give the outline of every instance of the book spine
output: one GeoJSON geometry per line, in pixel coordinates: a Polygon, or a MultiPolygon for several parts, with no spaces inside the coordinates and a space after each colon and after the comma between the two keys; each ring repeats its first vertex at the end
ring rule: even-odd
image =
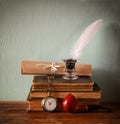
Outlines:
{"type": "MultiPolygon", "coordinates": [[[[28,100],[29,106],[28,104],[28,109],[26,110],[31,111],[43,111],[43,109],[41,105],[42,98],[38,99],[32,99],[28,100]]],[[[100,104],[100,100],[98,99],[78,99],[79,103],[79,105],[99,105],[100,104]]],[[[57,111],[63,111],[62,104],[63,99],[58,99],[58,104],[56,110],[57,111]]]]}
{"type": "MultiPolygon", "coordinates": [[[[80,91],[93,91],[93,86],[72,86],[74,87],[70,86],[54,86],[56,87],[52,86],[53,91],[77,91],[75,90],[80,91]]],[[[49,87],[47,86],[34,86],[33,84],[32,89],[32,91],[42,91],[47,89],[49,87]]]]}
{"type": "MultiPolygon", "coordinates": [[[[57,98],[65,98],[67,94],[71,93],[72,94],[77,98],[91,98],[95,99],[96,97],[96,99],[101,98],[101,92],[53,92],[52,95],[57,98]]],[[[30,97],[34,98],[38,98],[45,97],[47,96],[47,92],[31,92],[30,95],[30,97]]]]}

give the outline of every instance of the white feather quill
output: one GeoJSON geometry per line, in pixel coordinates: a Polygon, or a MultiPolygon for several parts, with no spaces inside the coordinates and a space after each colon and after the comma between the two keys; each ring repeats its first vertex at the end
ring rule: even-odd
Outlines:
{"type": "Polygon", "coordinates": [[[78,59],[82,54],[82,52],[84,48],[96,33],[101,25],[102,23],[102,19],[100,19],[96,21],[89,25],[82,34],[76,43],[73,47],[72,52],[71,50],[71,54],[73,59],[78,59]]]}

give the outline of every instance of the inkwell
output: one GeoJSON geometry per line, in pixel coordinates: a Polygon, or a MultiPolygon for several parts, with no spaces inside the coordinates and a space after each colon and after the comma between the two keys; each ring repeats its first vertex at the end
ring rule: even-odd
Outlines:
{"type": "Polygon", "coordinates": [[[78,60],[72,59],[66,59],[62,60],[65,62],[65,69],[66,73],[63,77],[64,79],[69,80],[74,80],[78,78],[77,74],[76,76],[75,73],[75,65],[77,61],[78,60]]]}

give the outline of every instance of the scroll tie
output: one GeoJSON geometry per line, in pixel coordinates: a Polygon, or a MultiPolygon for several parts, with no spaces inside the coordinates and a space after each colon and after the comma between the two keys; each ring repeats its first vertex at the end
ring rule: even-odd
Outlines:
{"type": "Polygon", "coordinates": [[[36,64],[36,66],[43,66],[44,69],[49,69],[50,68],[51,69],[51,73],[54,74],[56,73],[57,69],[58,68],[63,67],[59,65],[55,65],[55,62],[50,63],[52,64],[36,64]]]}

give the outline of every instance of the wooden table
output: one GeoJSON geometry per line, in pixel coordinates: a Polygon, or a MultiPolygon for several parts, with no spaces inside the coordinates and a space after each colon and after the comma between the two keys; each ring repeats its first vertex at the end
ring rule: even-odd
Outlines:
{"type": "Polygon", "coordinates": [[[26,102],[0,102],[0,124],[120,124],[120,103],[101,103],[103,104],[109,108],[113,109],[112,110],[112,112],[100,111],[101,110],[97,111],[84,113],[74,114],[63,112],[47,113],[49,112],[26,112],[26,110],[28,103],[26,102]]]}

